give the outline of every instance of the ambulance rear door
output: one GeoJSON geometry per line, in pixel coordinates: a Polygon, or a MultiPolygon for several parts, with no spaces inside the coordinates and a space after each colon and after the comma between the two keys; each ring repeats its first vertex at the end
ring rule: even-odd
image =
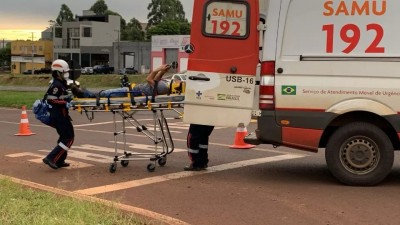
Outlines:
{"type": "Polygon", "coordinates": [[[255,78],[257,65],[259,61],[259,34],[257,27],[259,21],[258,0],[239,0],[234,1],[220,0],[195,0],[190,39],[190,44],[185,47],[185,52],[189,53],[188,69],[187,73],[188,77],[185,95],[184,122],[207,125],[236,127],[240,123],[247,125],[250,121],[256,81],[255,78]]]}

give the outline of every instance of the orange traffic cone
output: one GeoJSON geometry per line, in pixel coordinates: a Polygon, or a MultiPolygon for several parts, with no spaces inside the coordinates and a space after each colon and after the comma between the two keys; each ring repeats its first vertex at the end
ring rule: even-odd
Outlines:
{"type": "Polygon", "coordinates": [[[29,136],[34,134],[36,133],[32,133],[29,127],[29,123],[27,114],[26,110],[26,106],[22,106],[22,110],[21,119],[19,127],[19,133],[15,134],[17,136],[29,136]]]}
{"type": "Polygon", "coordinates": [[[243,123],[240,123],[237,128],[235,136],[234,144],[230,146],[230,148],[239,149],[247,149],[255,147],[254,145],[248,144],[244,142],[244,139],[247,134],[247,130],[243,123]]]}

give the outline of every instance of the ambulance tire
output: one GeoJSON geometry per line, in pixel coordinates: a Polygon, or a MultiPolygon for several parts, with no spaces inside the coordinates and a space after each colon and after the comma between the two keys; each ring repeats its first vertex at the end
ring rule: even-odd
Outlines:
{"type": "Polygon", "coordinates": [[[339,128],[330,138],[327,145],[325,155],[327,165],[330,171],[338,180],[347,185],[358,186],[372,186],[381,182],[391,171],[394,160],[394,148],[388,136],[378,127],[372,124],[364,122],[354,122],[339,128]]]}

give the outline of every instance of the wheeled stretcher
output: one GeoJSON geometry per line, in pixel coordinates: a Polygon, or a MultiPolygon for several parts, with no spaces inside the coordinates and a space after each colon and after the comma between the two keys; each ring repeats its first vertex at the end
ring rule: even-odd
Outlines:
{"type": "Polygon", "coordinates": [[[75,98],[71,103],[72,109],[85,114],[90,121],[94,119],[95,112],[110,112],[113,114],[115,154],[109,168],[110,173],[116,172],[118,161],[124,167],[128,166],[130,160],[148,160],[152,161],[147,166],[147,171],[152,172],[156,169],[157,162],[159,166],[164,166],[167,161],[167,155],[172,153],[174,149],[174,143],[164,113],[165,110],[172,110],[182,118],[182,113],[178,110],[183,108],[184,94],[180,92],[166,95],[140,96],[134,97],[132,92],[126,91],[127,97],[112,97],[112,94],[104,98],[75,98]],[[126,125],[131,124],[138,132],[142,133],[154,143],[154,152],[150,153],[133,153],[127,151],[127,134],[126,125]],[[135,118],[135,113],[142,111],[152,112],[154,129],[149,129],[135,118]],[[123,153],[119,154],[118,143],[118,136],[122,134],[123,146],[123,153]],[[117,115],[122,118],[122,125],[118,126],[117,115]]]}

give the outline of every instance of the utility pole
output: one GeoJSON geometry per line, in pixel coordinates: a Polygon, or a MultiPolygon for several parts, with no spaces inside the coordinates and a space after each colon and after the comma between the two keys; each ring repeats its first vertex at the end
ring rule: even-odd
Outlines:
{"type": "Polygon", "coordinates": [[[118,35],[118,39],[117,42],[118,40],[117,49],[117,73],[119,73],[120,67],[120,30],[114,30],[116,31],[118,35]]]}
{"type": "Polygon", "coordinates": [[[32,32],[32,40],[31,38],[32,43],[32,47],[31,51],[32,49],[31,53],[32,55],[31,54],[32,60],[32,72],[31,70],[33,76],[34,74],[34,39],[33,41],[34,32],[32,32]]]}

